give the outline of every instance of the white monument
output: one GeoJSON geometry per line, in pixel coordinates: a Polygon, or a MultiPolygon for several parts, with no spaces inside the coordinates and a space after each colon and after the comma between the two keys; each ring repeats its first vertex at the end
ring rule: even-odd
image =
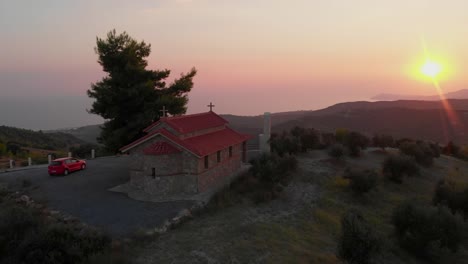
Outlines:
{"type": "Polygon", "coordinates": [[[260,134],[259,136],[260,148],[261,152],[266,153],[270,153],[270,145],[269,141],[271,136],[271,116],[269,112],[265,112],[264,115],[264,123],[263,134],[260,134]]]}

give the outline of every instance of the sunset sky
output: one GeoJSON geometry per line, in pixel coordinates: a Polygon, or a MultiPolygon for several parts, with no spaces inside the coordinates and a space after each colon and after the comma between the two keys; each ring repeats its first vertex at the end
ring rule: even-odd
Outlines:
{"type": "Polygon", "coordinates": [[[94,49],[97,36],[104,38],[109,30],[126,31],[136,39],[152,44],[152,52],[148,60],[150,69],[171,69],[173,78],[195,66],[198,70],[194,88],[190,94],[189,113],[207,111],[206,105],[211,101],[216,105],[215,111],[222,114],[255,115],[268,111],[313,110],[344,101],[366,100],[379,93],[434,95],[436,92],[431,82],[418,76],[415,69],[425,61],[423,42],[432,58],[441,62],[444,73],[440,81],[441,88],[446,92],[468,88],[468,15],[468,0],[390,0],[331,0],[323,1],[301,0],[137,0],[133,1],[119,0],[80,1],[50,0],[38,1],[0,0],[0,124],[36,129],[47,129],[101,123],[100,118],[87,114],[90,102],[85,91],[103,76],[94,49]]]}

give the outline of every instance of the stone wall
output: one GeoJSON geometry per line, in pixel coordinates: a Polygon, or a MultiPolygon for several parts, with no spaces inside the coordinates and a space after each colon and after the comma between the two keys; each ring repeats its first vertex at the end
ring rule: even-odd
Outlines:
{"type": "Polygon", "coordinates": [[[238,171],[242,163],[242,143],[232,147],[232,157],[229,156],[229,147],[220,151],[221,157],[219,163],[217,157],[217,152],[211,153],[208,157],[208,168],[205,168],[205,157],[199,158],[191,153],[173,143],[169,140],[161,136],[157,137],[134,148],[130,153],[131,157],[130,168],[130,186],[151,195],[160,196],[188,195],[203,192],[217,187],[224,183],[230,175],[238,171]],[[163,155],[145,155],[143,151],[156,142],[166,142],[177,148],[181,152],[163,155]]]}
{"type": "Polygon", "coordinates": [[[198,159],[184,149],[177,146],[162,136],[158,137],[137,147],[131,151],[130,174],[130,182],[131,186],[152,195],[162,196],[178,194],[196,194],[198,189],[196,174],[198,165],[198,159]],[[178,148],[181,152],[165,155],[144,155],[143,150],[158,141],[164,141],[178,148]],[[156,172],[153,177],[153,167],[156,172]]]}
{"type": "Polygon", "coordinates": [[[221,160],[219,163],[217,160],[217,152],[208,155],[209,163],[209,168],[205,170],[204,163],[204,157],[199,162],[199,171],[201,172],[198,176],[198,192],[204,192],[210,189],[218,187],[220,185],[224,184],[224,181],[233,173],[239,170],[241,166],[242,162],[242,144],[233,146],[232,157],[229,157],[229,150],[228,148],[221,151],[221,160]]]}

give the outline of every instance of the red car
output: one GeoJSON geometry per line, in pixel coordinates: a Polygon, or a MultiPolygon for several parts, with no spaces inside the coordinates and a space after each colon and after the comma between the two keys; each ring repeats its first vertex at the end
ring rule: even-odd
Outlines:
{"type": "Polygon", "coordinates": [[[53,160],[49,166],[48,167],[48,171],[49,175],[67,175],[72,172],[75,171],[80,170],[84,170],[86,167],[86,161],[70,157],[68,158],[61,158],[53,160]]]}

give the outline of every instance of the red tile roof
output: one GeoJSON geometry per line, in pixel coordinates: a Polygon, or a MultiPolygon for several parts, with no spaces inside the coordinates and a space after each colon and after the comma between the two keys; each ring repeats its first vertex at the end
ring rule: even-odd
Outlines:
{"type": "Polygon", "coordinates": [[[197,152],[198,156],[203,156],[211,154],[220,150],[225,149],[231,146],[239,144],[249,139],[251,137],[249,136],[238,133],[230,128],[225,128],[225,129],[218,131],[194,137],[189,138],[184,140],[191,148],[197,152]]]}
{"type": "Polygon", "coordinates": [[[162,155],[176,153],[180,152],[180,150],[178,149],[173,145],[166,142],[156,142],[143,150],[143,153],[146,155],[162,155]]]}
{"type": "Polygon", "coordinates": [[[215,113],[211,111],[210,112],[194,114],[191,115],[177,116],[163,118],[144,129],[144,132],[147,132],[162,122],[167,123],[171,127],[180,133],[189,133],[195,131],[207,129],[216,127],[223,126],[229,122],[215,113]]]}
{"type": "Polygon", "coordinates": [[[158,135],[162,135],[174,143],[182,147],[197,156],[201,157],[229,147],[243,142],[249,139],[250,136],[241,134],[229,128],[225,128],[225,129],[210,133],[182,140],[175,136],[165,129],[156,130],[134,142],[120,149],[123,153],[145,142],[158,135]]]}

